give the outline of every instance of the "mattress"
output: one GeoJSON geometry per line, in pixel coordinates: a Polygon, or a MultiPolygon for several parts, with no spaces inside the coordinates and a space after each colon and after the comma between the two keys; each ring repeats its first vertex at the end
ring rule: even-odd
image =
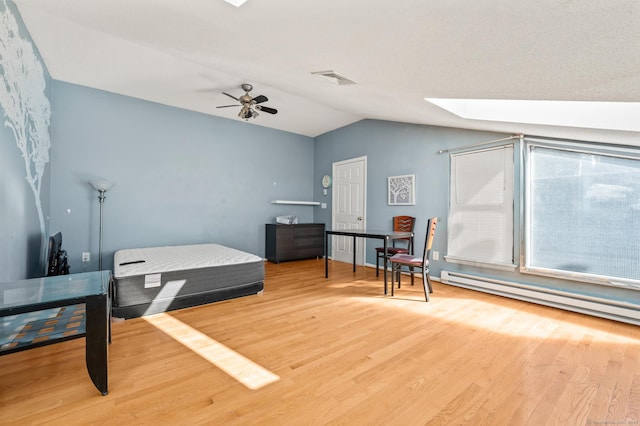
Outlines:
{"type": "Polygon", "coordinates": [[[129,318],[156,313],[258,293],[263,290],[264,272],[263,259],[255,255],[218,244],[191,245],[141,248],[118,250],[114,255],[114,280],[112,292],[113,306],[112,312],[115,317],[129,318]]]}

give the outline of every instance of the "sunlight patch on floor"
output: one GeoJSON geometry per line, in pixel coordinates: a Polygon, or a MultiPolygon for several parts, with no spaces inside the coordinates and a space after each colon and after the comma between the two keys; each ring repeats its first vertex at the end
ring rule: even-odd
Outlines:
{"type": "Polygon", "coordinates": [[[141,317],[146,321],[213,364],[250,389],[258,389],[279,380],[279,377],[252,361],[186,324],[165,313],[141,317]]]}
{"type": "MultiPolygon", "coordinates": [[[[405,286],[404,277],[402,289],[395,289],[395,296],[390,295],[390,279],[388,284],[389,294],[384,296],[382,274],[378,279],[373,274],[348,280],[331,280],[328,286],[340,291],[353,288],[349,293],[350,300],[372,305],[385,310],[400,309],[407,313],[455,323],[473,328],[480,328],[498,333],[528,338],[547,339],[559,326],[575,334],[594,333],[601,342],[628,344],[629,338],[623,333],[619,334],[614,330],[601,330],[595,331],[590,327],[568,319],[552,317],[546,312],[536,313],[533,309],[505,306],[485,300],[475,299],[471,289],[468,297],[462,297],[458,294],[454,297],[448,297],[447,292],[434,287],[434,293],[430,295],[431,302],[425,302],[421,278],[417,276],[415,286],[405,286]],[[364,294],[364,289],[374,286],[379,287],[379,295],[364,294]],[[519,323],[526,324],[536,324],[525,328],[518,327],[519,323]],[[477,315],[469,314],[469,310],[477,312],[477,315]],[[461,310],[465,310],[464,315],[458,315],[461,310]],[[514,323],[516,317],[522,320],[514,323]]],[[[538,305],[524,301],[516,301],[516,303],[538,305]]],[[[557,309],[562,312],[568,312],[559,308],[545,307],[549,309],[557,309]]]]}
{"type": "Polygon", "coordinates": [[[609,343],[628,343],[629,339],[624,336],[617,336],[614,331],[595,331],[587,326],[556,318],[551,318],[546,314],[538,314],[495,304],[486,301],[471,299],[449,298],[443,294],[432,293],[430,302],[425,302],[422,292],[400,291],[396,290],[396,297],[386,296],[378,298],[366,297],[357,297],[353,299],[365,304],[384,305],[386,309],[401,309],[409,314],[425,316],[474,328],[480,328],[503,334],[514,335],[518,337],[547,339],[561,323],[563,331],[578,334],[590,333],[597,335],[599,340],[609,343]],[[535,324],[535,326],[523,329],[515,324],[516,318],[521,319],[523,324],[535,324]],[[462,309],[466,310],[464,315],[456,315],[462,309]],[[469,311],[477,311],[478,315],[470,315],[469,311]]]}

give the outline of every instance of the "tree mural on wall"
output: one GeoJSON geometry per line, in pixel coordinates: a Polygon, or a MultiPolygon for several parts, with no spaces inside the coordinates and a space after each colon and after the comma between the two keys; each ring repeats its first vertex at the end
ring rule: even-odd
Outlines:
{"type": "Polygon", "coordinates": [[[26,179],[34,195],[42,235],[41,254],[43,256],[46,241],[45,224],[40,197],[42,179],[46,165],[49,161],[50,138],[49,129],[51,112],[50,104],[45,91],[46,85],[44,73],[41,63],[30,41],[20,36],[18,23],[8,6],[6,0],[2,0],[2,7],[0,12],[0,104],[4,113],[4,125],[12,130],[16,143],[22,154],[26,171],[26,179]]]}

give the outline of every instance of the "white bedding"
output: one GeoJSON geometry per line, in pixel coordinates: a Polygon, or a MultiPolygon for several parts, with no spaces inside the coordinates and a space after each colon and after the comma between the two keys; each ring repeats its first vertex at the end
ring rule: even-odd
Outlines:
{"type": "Polygon", "coordinates": [[[114,278],[120,278],[141,275],[202,268],[225,265],[230,265],[262,261],[258,256],[238,250],[217,244],[199,244],[191,245],[125,249],[116,251],[114,255],[114,278]]]}

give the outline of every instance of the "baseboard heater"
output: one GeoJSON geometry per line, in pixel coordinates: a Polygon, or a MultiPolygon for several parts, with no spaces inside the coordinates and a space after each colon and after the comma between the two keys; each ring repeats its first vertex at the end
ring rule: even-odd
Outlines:
{"type": "Polygon", "coordinates": [[[447,271],[442,271],[440,278],[442,283],[516,299],[590,315],[633,324],[640,325],[640,306],[635,304],[561,291],[512,282],[487,278],[447,271]]]}

